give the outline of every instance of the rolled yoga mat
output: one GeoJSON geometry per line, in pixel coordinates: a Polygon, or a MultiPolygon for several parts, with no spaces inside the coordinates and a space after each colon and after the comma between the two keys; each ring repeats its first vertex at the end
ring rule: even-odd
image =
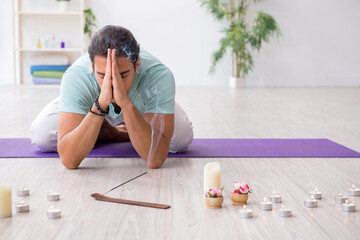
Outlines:
{"type": "MultiPolygon", "coordinates": [[[[327,139],[194,139],[186,152],[180,153],[169,153],[168,158],[276,158],[311,158],[351,158],[360,157],[359,153],[327,139]]],[[[36,146],[32,145],[30,139],[24,138],[17,138],[15,139],[0,139],[0,158],[58,158],[59,156],[57,152],[45,153],[39,151],[36,146]]],[[[139,156],[134,149],[129,141],[124,143],[111,143],[97,144],[92,151],[88,154],[87,158],[138,158],[139,156]]]]}

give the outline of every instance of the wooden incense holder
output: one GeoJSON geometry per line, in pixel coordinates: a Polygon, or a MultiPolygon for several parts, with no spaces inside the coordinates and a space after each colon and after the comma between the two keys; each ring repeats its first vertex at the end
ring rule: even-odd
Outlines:
{"type": "Polygon", "coordinates": [[[98,193],[95,193],[90,196],[94,198],[97,200],[101,201],[118,203],[123,204],[133,205],[147,207],[163,209],[167,209],[170,208],[170,205],[166,205],[162,204],[152,203],[136,201],[129,200],[116,198],[113,198],[102,195],[98,193]]]}

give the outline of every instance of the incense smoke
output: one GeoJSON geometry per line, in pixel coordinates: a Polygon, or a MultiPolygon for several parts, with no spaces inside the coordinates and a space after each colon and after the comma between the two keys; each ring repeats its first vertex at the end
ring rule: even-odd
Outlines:
{"type": "Polygon", "coordinates": [[[149,151],[148,159],[147,163],[148,167],[152,161],[157,148],[159,144],[161,138],[164,131],[165,124],[164,121],[164,116],[165,115],[157,113],[159,112],[159,104],[160,94],[158,91],[156,86],[154,86],[146,93],[150,94],[149,98],[156,98],[156,110],[154,115],[150,122],[151,131],[151,143],[149,151]],[[155,126],[159,127],[158,128],[157,130],[155,126]]]}

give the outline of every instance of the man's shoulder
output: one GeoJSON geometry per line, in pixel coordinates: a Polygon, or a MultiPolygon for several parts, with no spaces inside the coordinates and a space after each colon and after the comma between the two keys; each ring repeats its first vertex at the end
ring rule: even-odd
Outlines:
{"type": "Polygon", "coordinates": [[[87,52],[86,52],[80,56],[66,71],[63,77],[63,78],[67,78],[69,77],[71,78],[76,76],[81,78],[85,78],[87,79],[91,78],[92,72],[91,66],[91,62],[89,58],[89,56],[87,52]]]}
{"type": "Polygon", "coordinates": [[[165,64],[163,63],[157,58],[152,54],[145,50],[141,48],[139,56],[140,56],[140,59],[142,70],[146,72],[147,70],[154,69],[165,69],[169,70],[165,64]]]}
{"type": "Polygon", "coordinates": [[[76,71],[80,71],[82,73],[87,74],[92,73],[91,66],[91,62],[89,57],[88,52],[85,52],[68,68],[68,70],[72,70],[76,69],[76,71]]]}

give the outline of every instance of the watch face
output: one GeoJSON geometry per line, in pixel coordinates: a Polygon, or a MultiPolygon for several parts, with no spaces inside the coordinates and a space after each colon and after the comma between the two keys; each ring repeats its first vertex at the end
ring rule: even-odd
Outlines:
{"type": "Polygon", "coordinates": [[[112,104],[114,108],[115,113],[118,114],[121,112],[121,109],[117,104],[113,103],[112,104]]]}

